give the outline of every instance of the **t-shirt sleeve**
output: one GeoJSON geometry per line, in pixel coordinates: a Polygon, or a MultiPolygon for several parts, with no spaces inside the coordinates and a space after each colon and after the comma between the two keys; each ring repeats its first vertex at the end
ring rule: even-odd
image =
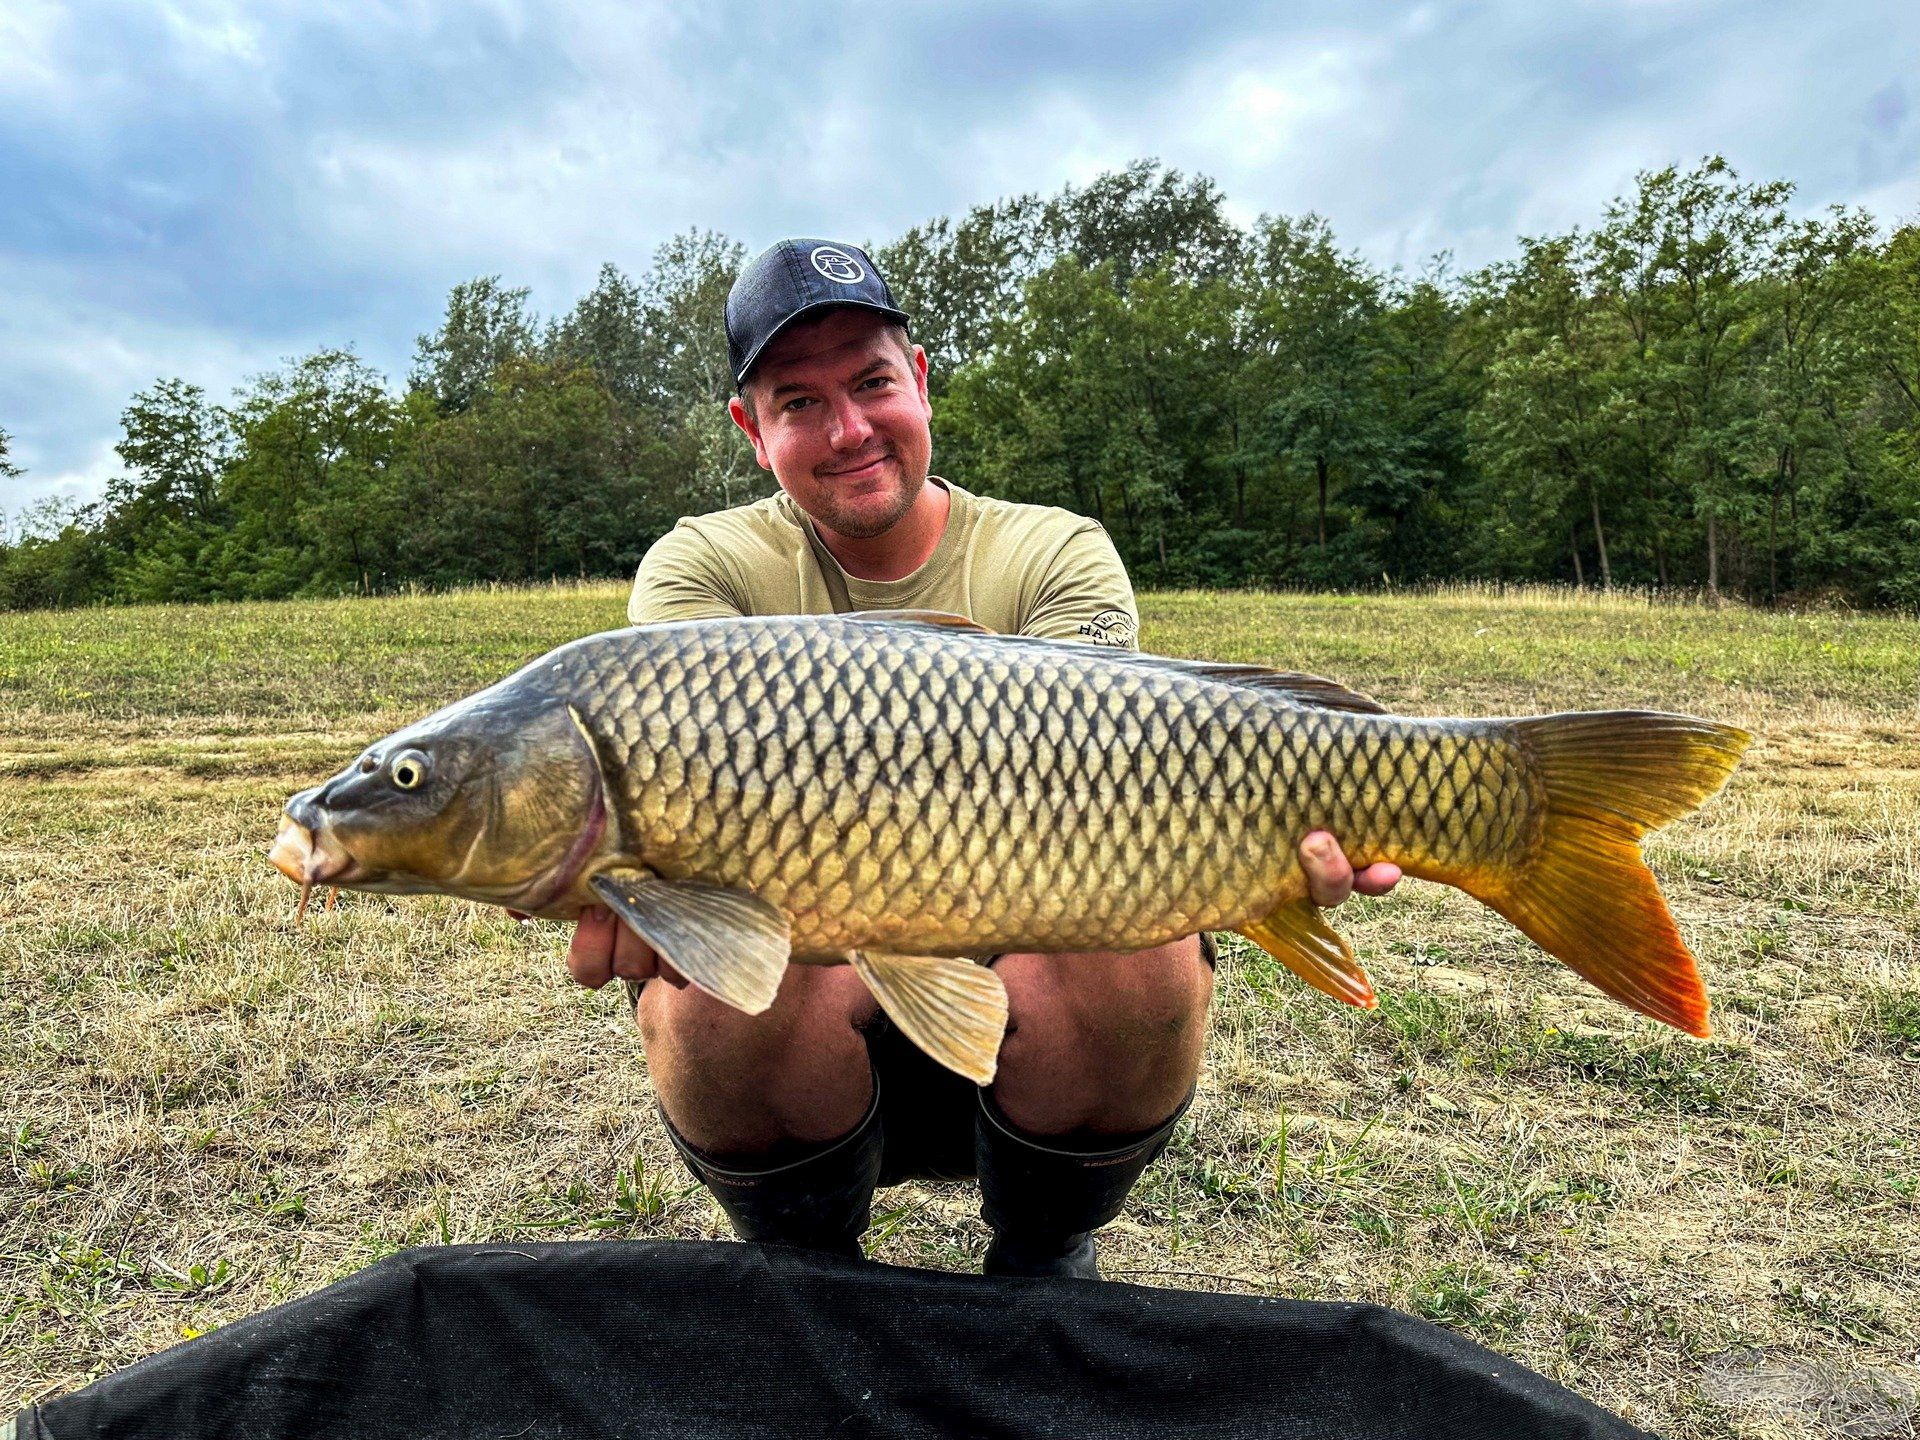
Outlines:
{"type": "Polygon", "coordinates": [[[1038,638],[1089,642],[1133,649],[1138,645],[1138,612],[1131,584],[1120,558],[1106,531],[1095,522],[1087,521],[1062,544],[1042,576],[1033,605],[1020,632],[1038,638]]]}
{"type": "Polygon", "coordinates": [[[674,621],[737,617],[746,613],[719,553],[711,541],[687,525],[678,525],[651,545],[638,567],[628,606],[628,622],[637,625],[674,621]]]}

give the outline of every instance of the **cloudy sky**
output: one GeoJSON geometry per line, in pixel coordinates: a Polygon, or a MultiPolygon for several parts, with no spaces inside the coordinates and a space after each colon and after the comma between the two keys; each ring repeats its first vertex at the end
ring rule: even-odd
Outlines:
{"type": "Polygon", "coordinates": [[[1920,219],[1920,6],[1909,0],[1611,0],[1453,4],[923,0],[890,3],[658,5],[646,0],[475,3],[0,0],[0,420],[27,475],[0,487],[0,512],[53,491],[89,496],[115,471],[119,413],[136,389],[177,374],[224,398],[248,376],[320,345],[350,344],[397,381],[453,282],[487,272],[530,287],[542,314],[565,309],[606,259],[637,272],[660,240],[689,227],[715,228],[756,247],[786,232],[884,241],[915,222],[1019,191],[1049,192],[1144,155],[1218,179],[1239,215],[1317,210],[1374,262],[1415,266],[1442,248],[1467,268],[1508,253],[1514,236],[1591,222],[1640,170],[1723,152],[1745,177],[1792,179],[1804,210],[1838,202],[1865,207],[1884,223],[1920,219]]]}

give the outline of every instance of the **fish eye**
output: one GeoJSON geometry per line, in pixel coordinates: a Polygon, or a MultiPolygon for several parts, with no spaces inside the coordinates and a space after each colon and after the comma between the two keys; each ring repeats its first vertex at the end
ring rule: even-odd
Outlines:
{"type": "Polygon", "coordinates": [[[389,768],[390,777],[397,788],[407,791],[415,790],[426,778],[428,771],[427,756],[416,750],[406,750],[395,756],[389,768]]]}

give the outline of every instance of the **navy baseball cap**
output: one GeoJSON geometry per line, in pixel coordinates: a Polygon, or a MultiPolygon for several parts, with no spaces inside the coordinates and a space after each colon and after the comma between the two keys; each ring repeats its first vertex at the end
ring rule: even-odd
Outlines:
{"type": "Polygon", "coordinates": [[[736,386],[741,385],[766,345],[797,319],[834,306],[854,306],[874,311],[905,327],[910,323],[868,255],[856,245],[816,238],[786,238],[751,260],[733,284],[724,309],[730,362],[736,386]]]}

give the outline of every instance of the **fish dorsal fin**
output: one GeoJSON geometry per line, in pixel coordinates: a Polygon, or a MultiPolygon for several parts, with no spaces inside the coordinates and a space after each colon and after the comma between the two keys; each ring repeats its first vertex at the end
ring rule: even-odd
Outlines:
{"type": "Polygon", "coordinates": [[[1164,663],[1180,667],[1188,673],[1247,688],[1274,692],[1297,704],[1313,708],[1375,714],[1387,713],[1385,707],[1371,698],[1323,677],[1299,672],[1283,672],[1245,664],[1213,664],[1205,662],[1171,660],[1164,663]]]}
{"type": "Polygon", "coordinates": [[[637,869],[613,869],[594,876],[590,885],[634,932],[698,988],[748,1014],[760,1014],[773,1003],[790,956],[790,932],[786,914],[747,892],[698,881],[668,880],[637,869]]]}
{"type": "Polygon", "coordinates": [[[856,952],[851,957],[855,970],[902,1033],[938,1063],[981,1086],[990,1085],[996,1073],[998,1052],[1006,1031],[1008,1008],[1007,993],[998,974],[970,959],[856,952]]]}
{"type": "Polygon", "coordinates": [[[836,618],[865,623],[886,623],[926,625],[987,635],[994,633],[969,618],[949,612],[918,609],[870,610],[844,613],[836,618]]]}
{"type": "Polygon", "coordinates": [[[1374,1008],[1377,1003],[1368,975],[1358,963],[1347,941],[1333,930],[1310,897],[1282,905],[1264,917],[1241,926],[1238,931],[1275,958],[1305,982],[1336,999],[1363,1008],[1374,1008]]]}
{"type": "MultiPolygon", "coordinates": [[[[1285,672],[1245,663],[1220,663],[1163,656],[1116,647],[1098,646],[1097,651],[1112,662],[1184,674],[1197,678],[1272,693],[1296,705],[1320,709],[1379,714],[1388,712],[1377,701],[1322,677],[1298,672],[1285,672]]],[[[919,610],[853,612],[836,618],[861,622],[931,627],[992,638],[998,644],[1019,647],[1083,646],[1083,642],[994,633],[966,618],[944,612],[919,610]]]]}

